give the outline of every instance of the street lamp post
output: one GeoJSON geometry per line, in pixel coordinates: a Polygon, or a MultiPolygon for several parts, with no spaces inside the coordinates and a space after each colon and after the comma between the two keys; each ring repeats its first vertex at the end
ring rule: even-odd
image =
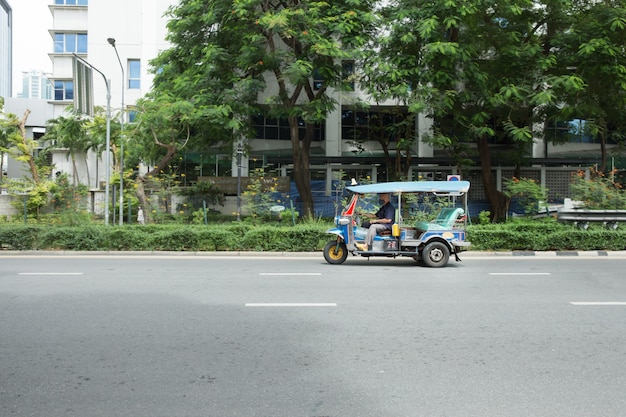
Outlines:
{"type": "Polygon", "coordinates": [[[108,38],[107,41],[114,49],[121,69],[122,79],[121,101],[120,132],[120,181],[119,212],[119,225],[123,226],[123,184],[124,162],[124,122],[125,118],[124,97],[125,83],[124,74],[124,70],[115,42],[115,38],[108,38]]]}
{"type": "Polygon", "coordinates": [[[91,64],[74,53],[73,56],[80,61],[103,76],[106,86],[107,93],[106,94],[107,105],[106,110],[106,139],[105,150],[106,154],[105,159],[106,170],[105,177],[105,225],[108,226],[109,224],[110,179],[110,119],[111,115],[110,104],[111,99],[110,84],[110,79],[107,79],[103,73],[91,64]]]}
{"type": "Polygon", "coordinates": [[[237,149],[237,207],[237,221],[241,221],[241,173],[242,161],[243,151],[241,143],[239,143],[237,149]]]}

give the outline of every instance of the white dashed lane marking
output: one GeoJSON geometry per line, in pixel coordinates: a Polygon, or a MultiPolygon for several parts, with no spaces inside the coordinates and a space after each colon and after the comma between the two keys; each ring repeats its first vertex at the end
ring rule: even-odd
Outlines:
{"type": "Polygon", "coordinates": [[[600,301],[602,302],[570,302],[570,304],[577,306],[626,306],[626,302],[604,301],[600,301]]]}
{"type": "Polygon", "coordinates": [[[245,306],[248,307],[335,307],[338,305],[335,303],[246,303],[245,306]]]}

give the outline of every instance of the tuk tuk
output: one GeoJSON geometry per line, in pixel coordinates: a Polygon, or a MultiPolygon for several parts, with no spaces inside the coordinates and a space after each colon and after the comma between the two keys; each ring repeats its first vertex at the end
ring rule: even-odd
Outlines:
{"type": "Polygon", "coordinates": [[[417,263],[432,267],[443,267],[447,264],[451,255],[455,255],[455,260],[460,261],[458,254],[468,249],[471,244],[465,240],[465,228],[468,219],[467,198],[470,182],[460,181],[433,181],[395,182],[348,186],[347,190],[353,193],[348,204],[339,216],[335,217],[335,227],[326,231],[335,237],[326,244],[323,252],[325,260],[331,264],[343,264],[349,252],[354,256],[372,257],[381,256],[394,258],[400,256],[413,258],[417,263]],[[363,241],[368,229],[361,226],[357,208],[360,199],[370,194],[383,194],[388,193],[396,210],[395,222],[388,233],[383,232],[375,236],[371,247],[366,250],[360,250],[355,243],[363,241]],[[448,197],[452,204],[440,209],[435,219],[429,222],[420,221],[407,225],[402,218],[403,194],[429,195],[440,197],[448,197]],[[460,207],[458,200],[462,200],[460,207]]]}

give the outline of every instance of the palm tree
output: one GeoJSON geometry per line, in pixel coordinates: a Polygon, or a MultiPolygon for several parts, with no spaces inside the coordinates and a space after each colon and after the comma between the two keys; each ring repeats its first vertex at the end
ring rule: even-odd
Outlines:
{"type": "Polygon", "coordinates": [[[67,148],[69,151],[69,156],[72,160],[73,172],[73,185],[76,186],[81,181],[78,177],[78,173],[76,161],[76,157],[79,153],[84,156],[87,173],[87,182],[89,182],[89,171],[86,155],[91,146],[89,142],[86,126],[86,118],[71,107],[67,110],[68,117],[60,116],[47,122],[45,139],[55,141],[56,147],[67,148]]]}

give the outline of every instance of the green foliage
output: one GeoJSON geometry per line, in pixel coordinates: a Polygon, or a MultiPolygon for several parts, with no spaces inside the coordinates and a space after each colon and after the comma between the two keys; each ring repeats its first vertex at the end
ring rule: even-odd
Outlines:
{"type": "Polygon", "coordinates": [[[83,184],[74,185],[70,184],[68,174],[64,173],[55,179],[54,183],[50,189],[50,198],[49,202],[52,206],[56,214],[56,223],[67,225],[87,225],[91,223],[93,219],[93,214],[88,210],[87,197],[89,192],[87,186],[83,184]]]}
{"type": "MultiPolygon", "coordinates": [[[[253,251],[270,252],[274,251],[295,252],[320,251],[331,238],[326,232],[331,224],[322,221],[292,225],[276,223],[259,225],[241,222],[217,225],[141,225],[119,227],[103,226],[73,227],[49,225],[29,225],[7,224],[0,226],[0,249],[7,250],[125,251],[253,251]]],[[[616,230],[609,230],[593,224],[588,230],[581,230],[571,225],[558,223],[552,217],[541,220],[520,219],[506,223],[471,225],[467,227],[467,240],[472,243],[470,250],[526,251],[615,250],[626,250],[626,225],[622,225],[616,230]]]]}
{"type": "Polygon", "coordinates": [[[303,199],[304,215],[309,217],[313,212],[308,161],[313,134],[300,135],[302,124],[307,126],[306,133],[313,133],[312,124],[323,122],[337,104],[336,99],[329,95],[329,91],[348,90],[354,81],[345,76],[341,60],[358,60],[365,43],[374,33],[376,19],[373,1],[355,1],[323,2],[290,0],[279,2],[214,0],[203,2],[186,0],[168,10],[168,40],[172,47],[161,53],[151,64],[160,71],[155,76],[155,97],[170,94],[177,100],[186,100],[209,115],[194,120],[194,130],[203,134],[198,136],[197,146],[206,149],[207,141],[232,147],[233,142],[251,134],[250,117],[265,112],[276,118],[287,118],[293,133],[291,139],[296,184],[303,199]],[[266,89],[266,82],[273,82],[277,88],[266,89]],[[319,89],[314,84],[314,79],[323,81],[319,89]],[[258,96],[266,97],[265,103],[258,103],[258,96]]]}
{"type": "Polygon", "coordinates": [[[570,187],[573,199],[578,201],[582,201],[586,209],[622,209],[626,208],[626,194],[619,183],[615,182],[612,175],[607,176],[600,172],[591,168],[591,179],[586,179],[584,171],[577,172],[573,177],[570,187]]]}
{"type": "Polygon", "coordinates": [[[17,197],[11,203],[13,207],[22,213],[24,202],[24,198],[26,199],[27,213],[39,217],[40,210],[48,205],[51,190],[55,187],[54,181],[44,180],[37,183],[29,179],[21,180],[9,179],[7,182],[7,187],[10,194],[17,197]]]}
{"type": "Polygon", "coordinates": [[[13,225],[9,224],[0,226],[0,249],[9,250],[34,250],[38,249],[37,242],[37,235],[40,229],[39,227],[20,225],[13,225]]]}
{"type": "Polygon", "coordinates": [[[59,250],[73,250],[92,251],[109,249],[106,240],[106,228],[93,226],[87,227],[51,227],[41,228],[37,237],[37,244],[40,249],[59,250]]]}
{"type": "Polygon", "coordinates": [[[264,169],[258,168],[250,173],[250,181],[242,196],[246,210],[249,216],[248,219],[254,223],[261,221],[268,221],[272,219],[272,213],[270,209],[272,206],[285,204],[277,196],[278,184],[276,178],[267,176],[264,169]]]}
{"type": "Polygon", "coordinates": [[[523,209],[525,214],[528,215],[536,213],[541,210],[545,206],[548,194],[548,190],[540,185],[535,180],[526,178],[518,178],[514,177],[511,179],[504,179],[503,194],[511,199],[516,199],[523,209]]]}
{"type": "Polygon", "coordinates": [[[206,181],[199,181],[192,185],[187,187],[181,187],[176,191],[179,195],[187,197],[188,204],[195,209],[202,208],[204,203],[212,205],[223,203],[223,192],[210,182],[206,181]]]}
{"type": "Polygon", "coordinates": [[[622,226],[616,230],[608,230],[598,225],[592,226],[587,230],[581,230],[571,225],[558,223],[554,219],[548,218],[543,221],[531,220],[523,220],[497,224],[471,225],[467,227],[467,240],[472,242],[472,250],[542,251],[601,250],[626,250],[626,228],[622,226]]]}
{"type": "Polygon", "coordinates": [[[481,211],[479,214],[479,224],[483,225],[490,224],[491,222],[491,218],[490,220],[491,214],[489,211],[481,211]]]}

